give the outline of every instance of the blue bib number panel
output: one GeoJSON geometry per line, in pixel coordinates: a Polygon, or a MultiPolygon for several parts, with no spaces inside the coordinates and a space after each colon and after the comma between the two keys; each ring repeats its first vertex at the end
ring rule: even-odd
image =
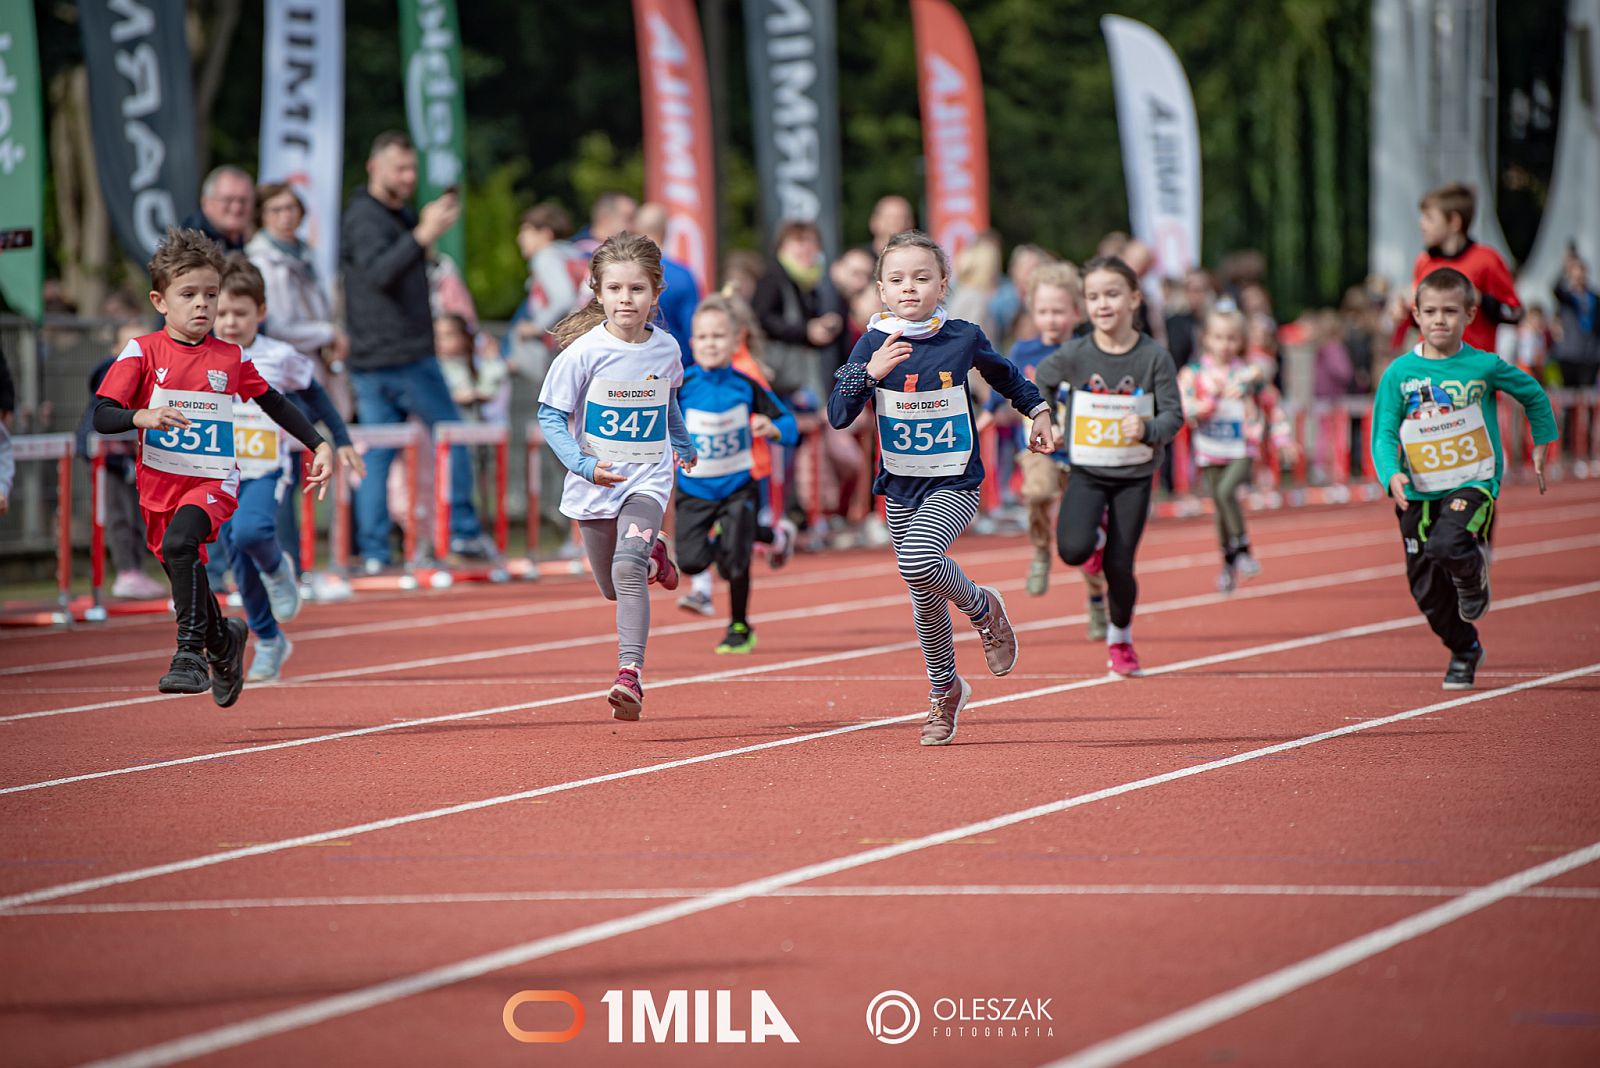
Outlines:
{"type": "Polygon", "coordinates": [[[142,431],[142,462],[153,469],[184,476],[222,480],[231,476],[235,468],[235,452],[232,395],[166,389],[159,387],[152,391],[149,408],[176,407],[190,420],[190,426],[142,431]]]}
{"type": "Polygon", "coordinates": [[[966,471],[973,451],[974,436],[966,390],[962,385],[939,390],[905,393],[879,388],[876,395],[879,437],[884,468],[889,474],[910,477],[957,477],[966,471]]]}
{"type": "Polygon", "coordinates": [[[1197,451],[1204,456],[1230,460],[1244,458],[1247,454],[1247,444],[1244,431],[1246,415],[1244,400],[1226,398],[1218,401],[1211,417],[1195,425],[1195,446],[1197,451]]]}
{"type": "Polygon", "coordinates": [[[711,478],[749,471],[752,466],[752,437],[749,406],[741,404],[721,412],[715,412],[691,408],[684,411],[686,427],[694,443],[698,459],[693,471],[685,472],[686,477],[711,478]]]}
{"type": "Polygon", "coordinates": [[[628,382],[597,379],[592,382],[586,395],[582,425],[582,451],[599,459],[619,463],[654,463],[664,459],[668,439],[667,409],[671,387],[665,379],[628,382]]]}

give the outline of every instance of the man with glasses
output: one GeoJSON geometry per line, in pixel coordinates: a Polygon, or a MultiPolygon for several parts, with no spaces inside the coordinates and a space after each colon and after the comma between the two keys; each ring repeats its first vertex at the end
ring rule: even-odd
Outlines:
{"type": "Polygon", "coordinates": [[[248,173],[235,166],[223,165],[212,170],[203,181],[199,209],[183,221],[183,227],[198,229],[223,246],[225,251],[243,251],[255,212],[254,182],[248,173]]]}

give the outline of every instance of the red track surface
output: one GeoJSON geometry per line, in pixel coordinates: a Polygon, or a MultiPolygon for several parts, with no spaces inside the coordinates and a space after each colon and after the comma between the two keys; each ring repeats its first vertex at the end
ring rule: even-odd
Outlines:
{"type": "MultiPolygon", "coordinates": [[[[1041,1064],[1129,1035],[1091,1063],[1594,1064],[1600,1056],[1600,878],[1588,849],[1600,840],[1592,755],[1600,745],[1600,500],[1582,483],[1540,497],[1513,490],[1501,512],[1486,665],[1474,695],[1439,691],[1446,656],[1408,600],[1393,522],[1381,505],[1258,516],[1252,530],[1266,574],[1230,599],[1211,593],[1216,563],[1209,524],[1159,522],[1142,547],[1138,645],[1151,677],[1107,684],[1103,650],[1082,640],[1082,586],[1059,570],[1047,599],[1020,593],[1027,550],[1014,540],[965,538],[955,554],[977,580],[1002,583],[1024,647],[1017,674],[991,679],[964,626],[958,662],[976,691],[954,747],[929,750],[915,744],[925,689],[905,595],[886,553],[831,554],[756,577],[757,654],[739,659],[710,653],[724,622],[683,615],[662,594],[650,643],[645,721],[616,724],[598,695],[614,665],[610,610],[584,578],[312,606],[293,626],[292,677],[220,712],[205,698],[161,698],[152,689],[169,653],[170,622],[130,620],[71,633],[0,635],[0,834],[0,1033],[13,1065],[77,1063],[156,1047],[146,1064],[197,1056],[216,1064],[1041,1064]],[[747,1028],[749,990],[768,992],[801,1041],[795,1046],[609,1044],[604,993],[612,991],[733,990],[734,1027],[747,1028]],[[1566,857],[1570,870],[1430,927],[1416,922],[1344,963],[1258,980],[1514,874],[1566,857]],[[569,989],[587,1005],[587,1027],[568,1045],[521,1045],[501,1025],[502,1006],[522,989],[569,989]],[[1048,1034],[962,1035],[941,998],[1049,998],[1048,1034]],[[882,1045],[866,1031],[867,1003],[891,988],[917,999],[922,1027],[905,1045],[882,1045]],[[1420,709],[1422,713],[1327,739],[1318,734],[1420,709]],[[1237,999],[1185,1018],[1174,1015],[1236,989],[1237,999]]],[[[525,1006],[515,1018],[528,1029],[566,1027],[565,1008],[525,1006]]]]}

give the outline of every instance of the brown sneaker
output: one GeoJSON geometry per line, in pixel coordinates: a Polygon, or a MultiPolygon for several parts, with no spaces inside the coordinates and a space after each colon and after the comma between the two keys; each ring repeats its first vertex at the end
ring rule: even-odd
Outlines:
{"type": "Polygon", "coordinates": [[[1005,676],[1015,667],[1019,652],[1017,638],[1007,616],[1003,599],[996,588],[985,586],[980,588],[987,601],[987,614],[982,624],[975,623],[984,651],[989,669],[994,676],[1005,676]]]}
{"type": "Polygon", "coordinates": [[[921,730],[920,743],[925,746],[946,745],[953,741],[957,728],[957,717],[971,696],[971,687],[965,680],[957,676],[951,686],[942,691],[935,691],[930,694],[930,710],[921,730]]]}

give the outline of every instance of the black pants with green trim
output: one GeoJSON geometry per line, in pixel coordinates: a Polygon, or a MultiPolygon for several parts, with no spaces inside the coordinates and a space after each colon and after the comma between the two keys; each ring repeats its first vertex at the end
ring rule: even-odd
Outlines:
{"type": "Polygon", "coordinates": [[[1453,654],[1467,653],[1478,641],[1477,628],[1460,618],[1457,585],[1474,586],[1481,581],[1484,562],[1480,547],[1494,512],[1494,499],[1481,489],[1468,486],[1436,501],[1409,501],[1403,509],[1396,509],[1405,549],[1407,577],[1414,600],[1436,634],[1453,654]]]}

